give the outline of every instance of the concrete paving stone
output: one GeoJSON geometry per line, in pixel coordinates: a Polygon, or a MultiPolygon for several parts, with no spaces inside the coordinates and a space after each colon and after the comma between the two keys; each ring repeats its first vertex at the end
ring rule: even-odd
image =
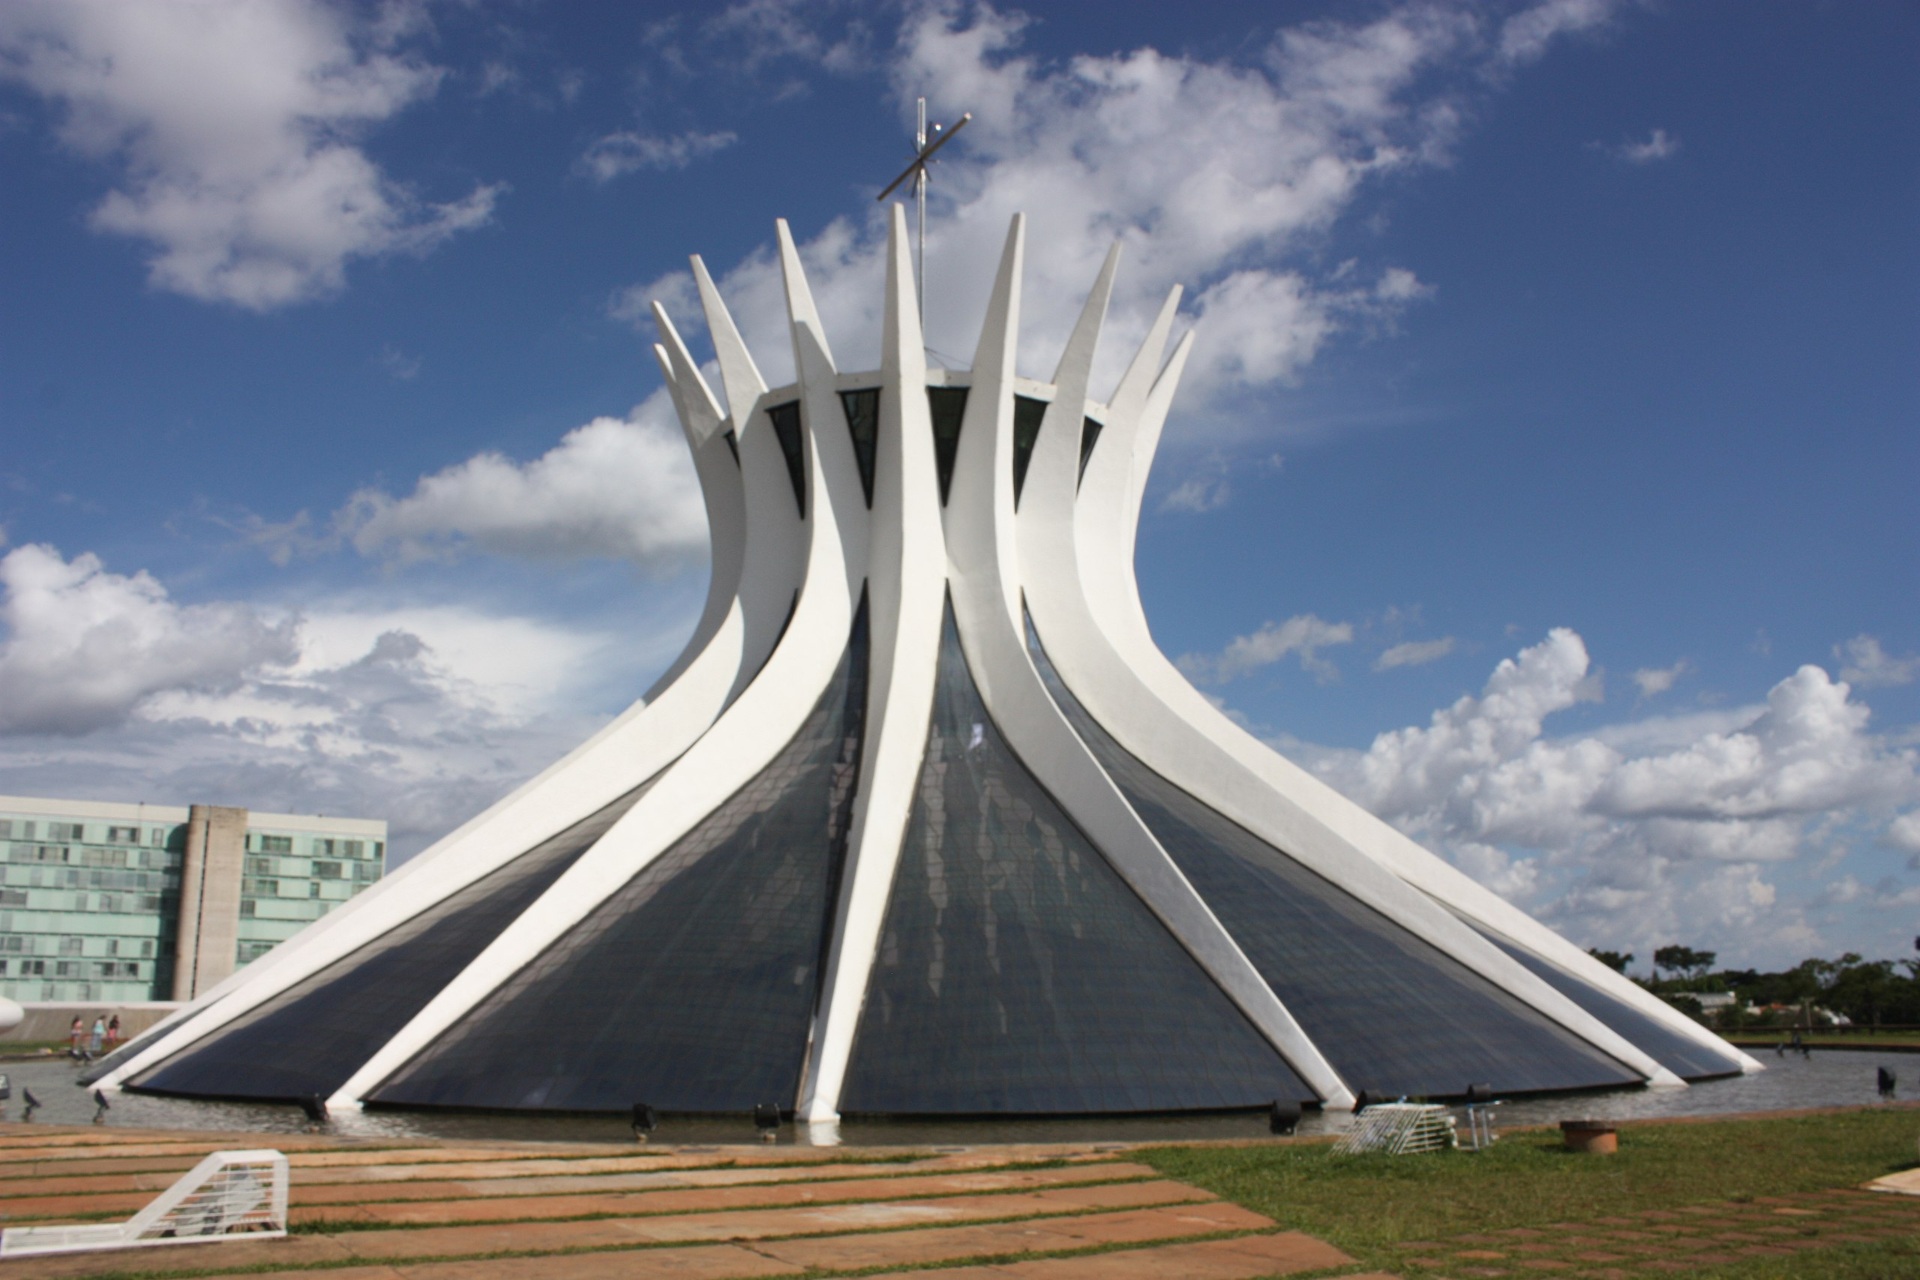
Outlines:
{"type": "Polygon", "coordinates": [[[508,1250],[538,1252],[565,1249],[607,1248],[646,1243],[689,1243],[953,1224],[993,1219],[1058,1215],[1101,1208],[1137,1208],[1214,1199],[1207,1194],[1174,1182],[1124,1184],[1116,1188],[1072,1188],[903,1202],[860,1203],[559,1222],[528,1222],[340,1232],[328,1235],[358,1259],[451,1256],[508,1250]],[[1116,1192],[1094,1198],[1093,1192],[1116,1192]]]}
{"type": "Polygon", "coordinates": [[[1515,1264],[1523,1269],[1538,1271],[1557,1271],[1571,1269],[1573,1264],[1548,1258],[1530,1257],[1515,1260],[1515,1264]]]}
{"type": "Polygon", "coordinates": [[[731,1187],[679,1188],[618,1193],[472,1198],[450,1196],[443,1200],[315,1206],[296,1201],[291,1214],[294,1222],[346,1222],[389,1225],[551,1219],[592,1215],[710,1211],[737,1208],[969,1194],[1094,1183],[1118,1178],[1153,1179],[1158,1175],[1147,1166],[1103,1164],[1032,1170],[837,1180],[805,1180],[731,1187]]]}
{"type": "Polygon", "coordinates": [[[1291,1233],[1169,1245],[1151,1249],[1115,1251],[1072,1258],[1031,1259],[988,1266],[959,1267],[931,1272],[888,1273],[872,1280],[1019,1280],[1239,1280],[1350,1265],[1354,1260],[1332,1246],[1300,1233],[1291,1233]]]}
{"type": "Polygon", "coordinates": [[[173,1157],[127,1158],[105,1156],[85,1161],[58,1161],[0,1165],[0,1182],[24,1179],[56,1179],[64,1176],[173,1171],[178,1172],[192,1168],[206,1153],[191,1156],[173,1157]]]}
{"type": "Polygon", "coordinates": [[[1570,1255],[1581,1262],[1608,1263],[1626,1260],[1623,1255],[1603,1250],[1589,1250],[1570,1255]]]}
{"type": "Polygon", "coordinates": [[[1506,1258],[1505,1252],[1493,1250],[1477,1249],[1458,1252],[1456,1256],[1463,1259],[1488,1260],[1498,1260],[1506,1258]]]}
{"type": "Polygon", "coordinates": [[[243,1240],[25,1258],[0,1260],[0,1280],[63,1280],[136,1271],[186,1272],[247,1270],[266,1267],[297,1268],[347,1264],[356,1260],[332,1236],[302,1235],[273,1240],[243,1240]]]}
{"type": "MultiPolygon", "coordinates": [[[[792,1275],[799,1269],[735,1245],[722,1244],[625,1252],[569,1255],[537,1259],[501,1259],[403,1265],[393,1269],[399,1280],[528,1280],[531,1275],[543,1280],[743,1280],[748,1277],[792,1275]]],[[[302,1280],[333,1280],[333,1272],[324,1277],[306,1277],[302,1280]]]]}
{"type": "MultiPolygon", "coordinates": [[[[811,1167],[756,1166],[741,1168],[663,1169],[634,1173],[568,1174],[476,1180],[425,1180],[384,1183],[374,1188],[359,1180],[326,1183],[308,1182],[294,1186],[294,1204],[345,1203],[410,1199],[454,1199],[662,1189],[667,1188],[760,1184],[820,1180],[820,1175],[811,1167]]],[[[928,1175],[939,1170],[927,1170],[919,1164],[846,1164],[832,1166],[834,1179],[847,1178],[928,1175]]],[[[1143,1170],[1141,1176],[1158,1176],[1144,1165],[1110,1165],[1129,1170],[1143,1170]]]]}
{"type": "Polygon", "coordinates": [[[1497,1236],[1508,1238],[1516,1238],[1522,1239],[1542,1237],[1544,1233],[1537,1229],[1526,1227],[1517,1227],[1503,1230],[1493,1233],[1497,1236]]]}
{"type": "Polygon", "coordinates": [[[849,1270],[880,1266],[917,1265],[981,1255],[1061,1251],[1104,1245],[1143,1243],[1230,1231],[1257,1230],[1275,1225],[1263,1216],[1221,1201],[1198,1205],[960,1227],[768,1242],[755,1245],[756,1251],[800,1265],[830,1270],[849,1270]]]}
{"type": "Polygon", "coordinates": [[[151,1203],[157,1193],[151,1192],[99,1195],[23,1197],[0,1201],[0,1222],[44,1221],[54,1219],[78,1219],[114,1214],[130,1216],[151,1203]]]}

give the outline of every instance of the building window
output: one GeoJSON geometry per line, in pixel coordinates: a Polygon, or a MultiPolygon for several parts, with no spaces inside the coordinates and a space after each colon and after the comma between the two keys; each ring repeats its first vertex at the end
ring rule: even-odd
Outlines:
{"type": "Polygon", "coordinates": [[[137,845],[141,843],[139,827],[118,827],[108,826],[106,839],[107,843],[137,845]]]}
{"type": "Polygon", "coordinates": [[[80,976],[83,967],[80,961],[57,961],[56,966],[56,977],[66,978],[80,976]]]}
{"type": "Polygon", "coordinates": [[[253,857],[248,859],[248,866],[251,873],[255,875],[272,875],[274,871],[274,860],[267,857],[253,857]]]}
{"type": "Polygon", "coordinates": [[[337,879],[342,878],[342,863],[335,861],[320,861],[314,863],[314,875],[323,879],[337,879]]]}
{"type": "Polygon", "coordinates": [[[142,957],[152,957],[154,950],[154,944],[152,940],[142,940],[141,945],[140,953],[142,957]]]}
{"type": "Polygon", "coordinates": [[[9,819],[0,819],[0,839],[13,839],[13,822],[9,819]]]}
{"type": "Polygon", "coordinates": [[[0,905],[13,906],[26,906],[28,901],[26,890],[13,888],[0,889],[0,905]]]}
{"type": "Polygon", "coordinates": [[[50,823],[48,838],[54,841],[69,840],[79,842],[84,841],[84,828],[82,824],[56,823],[50,823]]]}
{"type": "Polygon", "coordinates": [[[84,953],[84,939],[70,936],[61,938],[60,945],[60,955],[79,955],[84,953]]]}
{"type": "Polygon", "coordinates": [[[243,894],[254,897],[272,897],[279,896],[280,888],[277,879],[244,879],[242,888],[243,894]]]}
{"type": "Polygon", "coordinates": [[[239,916],[249,918],[255,916],[255,903],[253,899],[249,898],[243,898],[239,905],[239,916]]]}
{"type": "Polygon", "coordinates": [[[350,858],[361,858],[365,856],[365,842],[356,840],[340,841],[340,852],[343,857],[350,858]]]}
{"type": "Polygon", "coordinates": [[[259,850],[266,853],[290,853],[292,849],[292,838],[288,836],[262,835],[259,839],[259,850]]]}
{"type": "Polygon", "coordinates": [[[309,898],[319,898],[321,895],[321,886],[317,880],[309,882],[309,898]]]}

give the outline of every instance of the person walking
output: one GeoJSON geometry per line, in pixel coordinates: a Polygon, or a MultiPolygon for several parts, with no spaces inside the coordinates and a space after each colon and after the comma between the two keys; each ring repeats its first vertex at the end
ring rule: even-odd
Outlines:
{"type": "Polygon", "coordinates": [[[119,1017],[116,1012],[107,1023],[105,1045],[110,1052],[117,1046],[121,1035],[121,1029],[119,1017]]]}
{"type": "Polygon", "coordinates": [[[75,1016],[72,1020],[69,1031],[70,1051],[70,1056],[77,1057],[80,1051],[85,1032],[83,1019],[79,1016],[75,1016]]]}
{"type": "Polygon", "coordinates": [[[97,1015],[92,1026],[90,1041],[90,1052],[97,1055],[101,1050],[106,1031],[105,1015],[97,1015]]]}

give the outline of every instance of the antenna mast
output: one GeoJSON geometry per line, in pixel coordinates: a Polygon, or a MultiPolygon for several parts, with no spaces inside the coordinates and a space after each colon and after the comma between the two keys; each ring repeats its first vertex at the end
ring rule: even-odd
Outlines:
{"type": "Polygon", "coordinates": [[[928,125],[926,98],[920,97],[917,104],[916,154],[913,162],[875,198],[882,202],[909,177],[913,178],[917,206],[916,285],[923,339],[925,323],[926,283],[924,258],[926,229],[926,195],[928,180],[928,166],[934,153],[971,120],[971,112],[965,113],[945,132],[940,124],[928,125]]]}

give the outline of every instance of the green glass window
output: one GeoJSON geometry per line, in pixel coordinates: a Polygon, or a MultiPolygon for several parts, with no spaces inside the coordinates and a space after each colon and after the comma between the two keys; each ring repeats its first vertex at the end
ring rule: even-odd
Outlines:
{"type": "Polygon", "coordinates": [[[947,503],[960,432],[969,390],[964,387],[929,387],[928,392],[936,454],[936,461],[942,506],[947,503]]]}
{"type": "Polygon", "coordinates": [[[804,521],[806,513],[803,445],[799,402],[795,401],[770,407],[767,412],[786,461],[800,516],[804,521]]]}
{"type": "Polygon", "coordinates": [[[1094,448],[1103,429],[1103,424],[1087,416],[1084,420],[1080,444],[1079,477],[1082,482],[1094,448]]]}
{"type": "Polygon", "coordinates": [[[1016,396],[1014,407],[1014,436],[1013,469],[1015,503],[1017,507],[1032,454],[1048,405],[1044,402],[1027,396],[1016,396]]]}
{"type": "Polygon", "coordinates": [[[839,393],[847,420],[862,483],[866,506],[872,507],[876,455],[880,390],[876,389],[864,389],[839,393]]]}

